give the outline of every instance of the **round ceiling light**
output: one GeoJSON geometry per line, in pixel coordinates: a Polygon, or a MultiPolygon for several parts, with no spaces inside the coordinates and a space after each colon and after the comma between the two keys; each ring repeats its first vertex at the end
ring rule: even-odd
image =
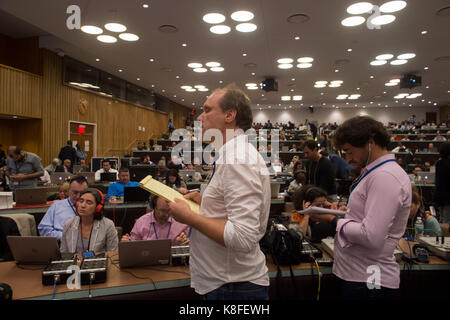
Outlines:
{"type": "Polygon", "coordinates": [[[302,58],[298,58],[297,61],[299,63],[310,63],[314,61],[315,60],[311,57],[300,57],[302,58]]]}
{"type": "Polygon", "coordinates": [[[302,100],[302,96],[293,96],[293,100],[298,101],[302,100]]]}
{"type": "Polygon", "coordinates": [[[114,37],[109,35],[101,35],[97,37],[97,40],[104,43],[113,43],[117,42],[117,38],[114,37]]]}
{"type": "Polygon", "coordinates": [[[380,15],[382,16],[378,16],[370,20],[370,23],[374,25],[385,25],[393,22],[396,18],[394,15],[380,15]]]}
{"type": "Polygon", "coordinates": [[[202,73],[207,72],[207,69],[205,68],[194,68],[193,71],[195,72],[202,73]]]}
{"type": "Polygon", "coordinates": [[[188,92],[194,92],[197,90],[193,88],[189,88],[185,90],[188,92]]]}
{"type": "Polygon", "coordinates": [[[285,64],[280,64],[279,63],[278,68],[283,69],[289,69],[293,67],[293,66],[292,64],[284,63],[285,64]]]}
{"type": "Polygon", "coordinates": [[[392,65],[399,65],[406,64],[408,61],[404,59],[400,59],[398,60],[394,60],[389,63],[392,65]]]}
{"type": "Polygon", "coordinates": [[[290,101],[291,100],[291,96],[282,96],[281,99],[283,101],[290,101]]]}
{"type": "Polygon", "coordinates": [[[386,85],[384,86],[397,86],[397,83],[393,82],[389,82],[384,84],[386,85]]]}
{"type": "Polygon", "coordinates": [[[222,65],[218,62],[207,62],[206,65],[208,67],[219,67],[222,65]]]}
{"type": "Polygon", "coordinates": [[[127,30],[126,26],[123,25],[118,23],[107,23],[109,24],[105,24],[105,28],[110,31],[115,32],[123,32],[127,30]]]}
{"type": "Polygon", "coordinates": [[[119,35],[119,38],[123,39],[121,40],[130,41],[135,41],[139,40],[139,36],[136,35],[131,33],[123,33],[119,35]]]}
{"type": "Polygon", "coordinates": [[[220,72],[224,71],[224,68],[222,67],[214,67],[210,68],[211,71],[216,72],[220,72]]]}
{"type": "Polygon", "coordinates": [[[193,87],[186,85],[179,87],[182,89],[189,89],[193,87]]]}
{"type": "Polygon", "coordinates": [[[315,84],[318,85],[324,85],[328,84],[328,81],[316,81],[315,84]]]}
{"type": "Polygon", "coordinates": [[[406,54],[402,54],[398,56],[397,55],[397,59],[403,60],[406,59],[411,59],[415,57],[417,55],[413,53],[404,53],[406,54]]]}
{"type": "Polygon", "coordinates": [[[365,22],[365,18],[361,16],[352,16],[354,17],[349,17],[341,21],[341,23],[343,26],[350,27],[357,26],[365,22]]]}
{"type": "Polygon", "coordinates": [[[101,28],[94,26],[90,25],[86,25],[81,27],[81,31],[85,32],[85,33],[97,35],[103,33],[103,30],[101,28]]]}
{"type": "Polygon", "coordinates": [[[379,60],[389,60],[393,58],[395,56],[391,54],[382,54],[380,55],[379,55],[374,59],[379,60]]]}
{"type": "Polygon", "coordinates": [[[187,66],[190,68],[201,68],[203,65],[199,63],[189,63],[187,66]]]}
{"type": "Polygon", "coordinates": [[[198,91],[202,92],[206,92],[210,90],[207,88],[199,88],[198,91]]]}
{"type": "Polygon", "coordinates": [[[250,90],[256,90],[259,88],[256,86],[247,86],[247,89],[250,90]]]}
{"type": "Polygon", "coordinates": [[[406,1],[389,1],[380,6],[380,11],[384,13],[391,13],[399,11],[405,8],[407,4],[406,1]]]}
{"type": "Polygon", "coordinates": [[[297,64],[297,68],[308,68],[312,67],[312,64],[310,63],[299,63],[301,64],[297,64]]]}
{"type": "Polygon", "coordinates": [[[373,6],[371,3],[367,2],[360,2],[349,6],[346,11],[350,14],[362,14],[367,13],[372,10],[373,6]]]}
{"type": "Polygon", "coordinates": [[[246,83],[245,85],[249,87],[253,87],[258,85],[255,83],[246,83]]]}
{"type": "Polygon", "coordinates": [[[376,60],[372,61],[369,63],[373,66],[378,66],[386,64],[388,62],[385,60],[376,60]]]}
{"type": "Polygon", "coordinates": [[[288,64],[293,62],[294,60],[291,58],[281,58],[277,60],[277,63],[282,64],[288,64]]]}
{"type": "Polygon", "coordinates": [[[231,28],[225,25],[214,25],[216,26],[212,26],[210,29],[211,32],[217,34],[226,34],[230,32],[231,30],[231,28]]]}
{"type": "Polygon", "coordinates": [[[236,26],[236,30],[240,32],[252,32],[256,30],[257,28],[257,26],[255,24],[251,23],[241,23],[236,26]]]}
{"type": "Polygon", "coordinates": [[[203,85],[195,85],[194,88],[201,89],[206,87],[203,85]]]}
{"type": "Polygon", "coordinates": [[[234,21],[243,22],[249,21],[253,19],[254,18],[254,14],[252,12],[248,11],[238,11],[231,14],[231,17],[234,21]]]}
{"type": "Polygon", "coordinates": [[[205,23],[215,24],[224,22],[226,18],[225,17],[225,16],[219,13],[209,13],[203,16],[203,21],[207,22],[205,23]]]}

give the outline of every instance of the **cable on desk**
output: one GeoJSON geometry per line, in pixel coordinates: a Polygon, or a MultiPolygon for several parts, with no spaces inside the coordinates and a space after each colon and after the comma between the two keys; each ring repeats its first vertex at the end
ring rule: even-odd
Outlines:
{"type": "Polygon", "coordinates": [[[122,272],[128,273],[129,274],[135,278],[141,280],[150,280],[153,285],[155,290],[157,290],[156,284],[154,282],[152,278],[148,277],[140,277],[131,272],[127,270],[122,270],[117,264],[117,262],[115,262],[112,260],[112,256],[110,257],[109,257],[111,264],[115,266],[117,268],[122,272]]]}
{"type": "Polygon", "coordinates": [[[318,287],[317,296],[316,300],[319,301],[320,296],[321,282],[321,278],[322,274],[321,274],[319,266],[316,259],[314,257],[314,261],[318,272],[318,287]]]}

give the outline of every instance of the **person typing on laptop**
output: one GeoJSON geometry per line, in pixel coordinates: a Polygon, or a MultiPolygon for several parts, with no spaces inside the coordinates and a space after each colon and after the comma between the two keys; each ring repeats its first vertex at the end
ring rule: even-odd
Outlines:
{"type": "Polygon", "coordinates": [[[81,193],[85,191],[88,187],[86,179],[81,176],[76,176],[70,181],[69,190],[69,197],[66,199],[54,202],[47,211],[40,223],[38,227],[40,236],[55,237],[59,240],[61,240],[64,224],[67,220],[76,216],[76,210],[75,205],[79,198],[81,193]]]}
{"type": "Polygon", "coordinates": [[[124,167],[122,167],[119,171],[119,181],[111,184],[108,189],[108,193],[106,199],[107,201],[115,200],[118,198],[123,198],[124,196],[124,188],[127,187],[138,187],[139,183],[135,181],[130,181],[130,173],[128,168],[124,167]]]}
{"type": "Polygon", "coordinates": [[[169,239],[172,241],[172,245],[184,245],[189,244],[188,236],[190,232],[190,227],[177,221],[171,217],[169,217],[169,207],[167,201],[154,195],[151,198],[151,203],[153,208],[153,212],[149,207],[146,214],[137,220],[131,232],[131,235],[127,234],[122,237],[121,241],[152,240],[165,239],[169,239]]]}
{"type": "Polygon", "coordinates": [[[109,160],[104,159],[102,162],[102,168],[96,171],[95,174],[95,180],[96,182],[101,181],[101,174],[104,173],[115,173],[116,175],[116,181],[118,172],[117,170],[111,168],[111,164],[109,161],[109,160]]]}

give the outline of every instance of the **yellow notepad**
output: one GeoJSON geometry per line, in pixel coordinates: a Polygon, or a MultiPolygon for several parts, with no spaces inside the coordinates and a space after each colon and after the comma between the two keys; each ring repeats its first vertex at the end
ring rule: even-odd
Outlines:
{"type": "Polygon", "coordinates": [[[200,208],[198,204],[190,200],[186,200],[181,193],[170,187],[162,183],[157,180],[153,179],[151,175],[150,175],[145,178],[139,182],[140,187],[158,196],[163,198],[168,201],[174,202],[174,199],[177,198],[185,200],[189,205],[192,211],[200,215],[200,208]]]}

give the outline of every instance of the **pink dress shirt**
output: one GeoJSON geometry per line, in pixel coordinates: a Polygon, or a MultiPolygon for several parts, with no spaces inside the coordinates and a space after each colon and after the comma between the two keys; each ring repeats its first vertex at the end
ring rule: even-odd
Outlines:
{"type": "MultiPolygon", "coordinates": [[[[395,259],[393,252],[405,231],[411,203],[411,183],[405,171],[395,162],[390,161],[385,163],[368,174],[351,193],[345,218],[338,220],[335,240],[333,273],[343,280],[355,282],[368,282],[370,277],[374,275],[373,268],[368,266],[378,266],[380,271],[380,283],[382,287],[395,289],[400,287],[400,268],[395,259]]],[[[394,155],[388,154],[377,159],[362,170],[361,177],[372,168],[389,159],[395,159],[394,155]]]]}
{"type": "Polygon", "coordinates": [[[188,238],[190,228],[189,226],[178,222],[171,217],[168,220],[165,224],[161,224],[156,221],[152,210],[151,212],[144,215],[137,220],[131,232],[130,237],[131,241],[144,240],[171,239],[173,245],[180,245],[181,243],[177,242],[176,239],[183,231],[188,238]]]}

